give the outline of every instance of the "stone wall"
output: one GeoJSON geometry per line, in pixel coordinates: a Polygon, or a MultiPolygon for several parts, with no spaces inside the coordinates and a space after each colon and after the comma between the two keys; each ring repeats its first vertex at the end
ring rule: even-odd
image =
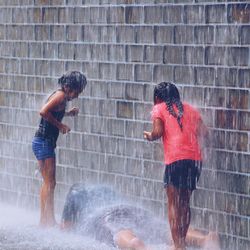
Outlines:
{"type": "Polygon", "coordinates": [[[60,136],[57,151],[57,178],[56,197],[57,211],[61,210],[66,192],[71,184],[77,182],[112,185],[135,202],[148,207],[161,216],[165,215],[165,196],[162,186],[163,156],[160,142],[150,143],[143,140],[142,131],[150,128],[150,111],[152,107],[152,92],[154,84],[163,80],[176,82],[184,100],[190,102],[200,109],[213,137],[213,149],[206,149],[206,158],[199,186],[192,199],[193,225],[203,230],[216,230],[220,232],[224,249],[243,250],[250,244],[250,184],[249,166],[250,162],[249,143],[250,115],[249,111],[250,63],[250,5],[245,1],[197,0],[46,0],[0,0],[0,194],[1,200],[27,207],[38,208],[39,202],[38,196],[41,179],[35,172],[37,165],[31,150],[31,141],[39,120],[38,112],[42,104],[53,90],[57,88],[57,79],[67,70],[79,70],[84,72],[88,79],[88,85],[84,94],[72,104],[80,106],[80,113],[78,118],[65,119],[65,123],[71,125],[72,131],[67,136],[60,136]]]}

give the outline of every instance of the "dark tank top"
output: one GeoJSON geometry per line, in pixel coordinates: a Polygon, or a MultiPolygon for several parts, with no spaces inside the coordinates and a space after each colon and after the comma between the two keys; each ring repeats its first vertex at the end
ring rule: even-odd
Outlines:
{"type": "MultiPolygon", "coordinates": [[[[55,126],[53,125],[43,118],[41,118],[40,122],[39,127],[35,134],[35,137],[39,137],[45,139],[54,147],[56,147],[56,142],[58,138],[59,134],[59,129],[55,126]]],[[[65,112],[66,104],[64,108],[65,109],[58,111],[52,111],[51,113],[54,118],[58,121],[61,122],[65,114],[65,112]]],[[[52,94],[53,95],[55,92],[52,94]]]]}

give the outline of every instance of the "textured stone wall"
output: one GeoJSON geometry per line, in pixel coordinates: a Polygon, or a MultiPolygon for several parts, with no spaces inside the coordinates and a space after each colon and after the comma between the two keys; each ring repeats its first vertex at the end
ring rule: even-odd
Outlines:
{"type": "Polygon", "coordinates": [[[250,115],[249,111],[250,65],[250,6],[246,1],[196,0],[44,0],[0,0],[0,186],[1,201],[37,208],[41,178],[34,173],[37,165],[31,150],[31,141],[39,120],[38,111],[50,93],[57,88],[57,79],[67,70],[79,70],[84,72],[88,79],[88,85],[84,94],[72,104],[80,106],[80,117],[63,120],[73,128],[69,135],[60,136],[57,151],[57,178],[56,197],[57,211],[61,210],[65,195],[71,183],[80,182],[95,184],[105,183],[113,186],[137,203],[147,206],[161,216],[165,215],[165,195],[162,187],[163,159],[161,144],[144,142],[142,134],[144,129],[150,129],[150,111],[152,107],[152,91],[154,84],[163,80],[176,82],[184,100],[192,103],[201,110],[203,116],[213,135],[212,148],[206,150],[206,158],[199,186],[192,199],[192,224],[201,229],[220,231],[224,249],[244,250],[250,243],[250,182],[249,167],[250,163],[249,144],[250,115]]]}

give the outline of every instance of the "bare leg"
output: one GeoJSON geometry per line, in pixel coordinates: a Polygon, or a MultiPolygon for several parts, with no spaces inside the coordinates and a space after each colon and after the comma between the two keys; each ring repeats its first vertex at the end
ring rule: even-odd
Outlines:
{"type": "MultiPolygon", "coordinates": [[[[46,224],[45,223],[45,201],[46,200],[42,199],[42,193],[41,195],[42,189],[41,187],[40,194],[40,225],[46,224]]],[[[44,166],[45,162],[44,160],[38,160],[39,169],[41,174],[42,174],[42,170],[44,166]]]]}
{"type": "Polygon", "coordinates": [[[185,240],[188,229],[190,222],[190,215],[191,217],[189,204],[191,193],[192,193],[190,190],[178,189],[171,185],[169,185],[166,189],[168,200],[168,213],[169,221],[171,232],[175,247],[175,249],[182,250],[186,249],[185,248],[185,240]]]}
{"type": "Polygon", "coordinates": [[[40,202],[41,210],[40,225],[45,227],[50,226],[54,226],[56,223],[54,213],[54,192],[56,183],[55,178],[55,158],[48,158],[43,161],[43,165],[41,168],[41,173],[43,178],[43,182],[40,193],[40,202]]]}
{"type": "Polygon", "coordinates": [[[122,230],[117,233],[114,237],[115,244],[121,249],[141,250],[148,250],[145,245],[131,230],[127,229],[128,230],[122,230]]]}
{"type": "Polygon", "coordinates": [[[190,223],[191,218],[190,201],[190,196],[191,198],[192,191],[188,190],[180,190],[180,204],[181,222],[181,227],[183,227],[182,231],[181,229],[182,236],[185,240],[186,238],[186,237],[190,223]]]}

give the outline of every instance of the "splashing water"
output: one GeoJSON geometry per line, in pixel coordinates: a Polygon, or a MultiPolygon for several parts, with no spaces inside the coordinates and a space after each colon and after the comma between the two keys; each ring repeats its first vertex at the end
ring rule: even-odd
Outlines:
{"type": "MultiPolygon", "coordinates": [[[[38,223],[39,214],[36,212],[19,208],[4,204],[0,204],[0,214],[2,215],[0,218],[0,250],[113,250],[118,249],[106,245],[88,237],[74,233],[64,232],[58,228],[45,229],[39,228],[38,223]]],[[[156,250],[167,250],[166,246],[161,244],[153,246],[149,249],[156,250]]],[[[56,217],[59,218],[58,214],[56,217]]]]}
{"type": "MultiPolygon", "coordinates": [[[[38,225],[38,220],[39,216],[38,212],[19,208],[0,203],[0,214],[2,215],[0,218],[0,250],[78,250],[117,250],[117,248],[112,247],[83,234],[80,232],[69,232],[63,231],[58,227],[47,229],[40,228],[38,225]]],[[[93,200],[87,204],[86,210],[92,218],[98,218],[99,208],[95,212],[93,208],[99,203],[98,207],[106,211],[109,207],[111,203],[121,204],[120,198],[114,196],[114,193],[106,192],[100,192],[104,188],[95,188],[93,192],[86,189],[91,196],[93,200]],[[109,205],[105,204],[108,200],[109,205]]],[[[172,248],[159,239],[165,238],[165,233],[160,236],[157,231],[158,224],[151,223],[147,218],[148,223],[144,221],[142,217],[138,214],[138,219],[140,218],[146,223],[146,227],[149,227],[150,234],[144,236],[143,238],[150,238],[150,235],[155,239],[154,232],[155,231],[159,240],[150,242],[149,250],[168,250],[172,248]],[[153,228],[149,225],[154,225],[153,228]]],[[[206,250],[219,250],[218,246],[214,245],[212,241],[208,241],[203,249],[206,250]]],[[[131,207],[125,203],[124,207],[126,212],[131,207]]],[[[60,216],[56,215],[57,221],[60,221],[60,216]]],[[[94,222],[87,228],[93,228],[94,222]]],[[[96,231],[102,227],[99,227],[93,230],[96,231]]],[[[132,225],[131,221],[128,221],[129,225],[132,225]]],[[[192,250],[192,248],[187,248],[187,250],[192,250]]],[[[122,198],[122,202],[124,205],[124,201],[122,198]]],[[[127,224],[125,220],[123,224],[127,224]]],[[[160,225],[162,221],[158,221],[160,225]]]]}
{"type": "Polygon", "coordinates": [[[9,250],[38,250],[42,249],[57,250],[76,250],[80,249],[85,250],[110,250],[113,249],[92,239],[75,234],[61,231],[59,228],[42,229],[37,226],[38,222],[39,214],[35,212],[22,209],[3,204],[0,204],[0,214],[5,215],[0,217],[0,249],[9,250]]]}

